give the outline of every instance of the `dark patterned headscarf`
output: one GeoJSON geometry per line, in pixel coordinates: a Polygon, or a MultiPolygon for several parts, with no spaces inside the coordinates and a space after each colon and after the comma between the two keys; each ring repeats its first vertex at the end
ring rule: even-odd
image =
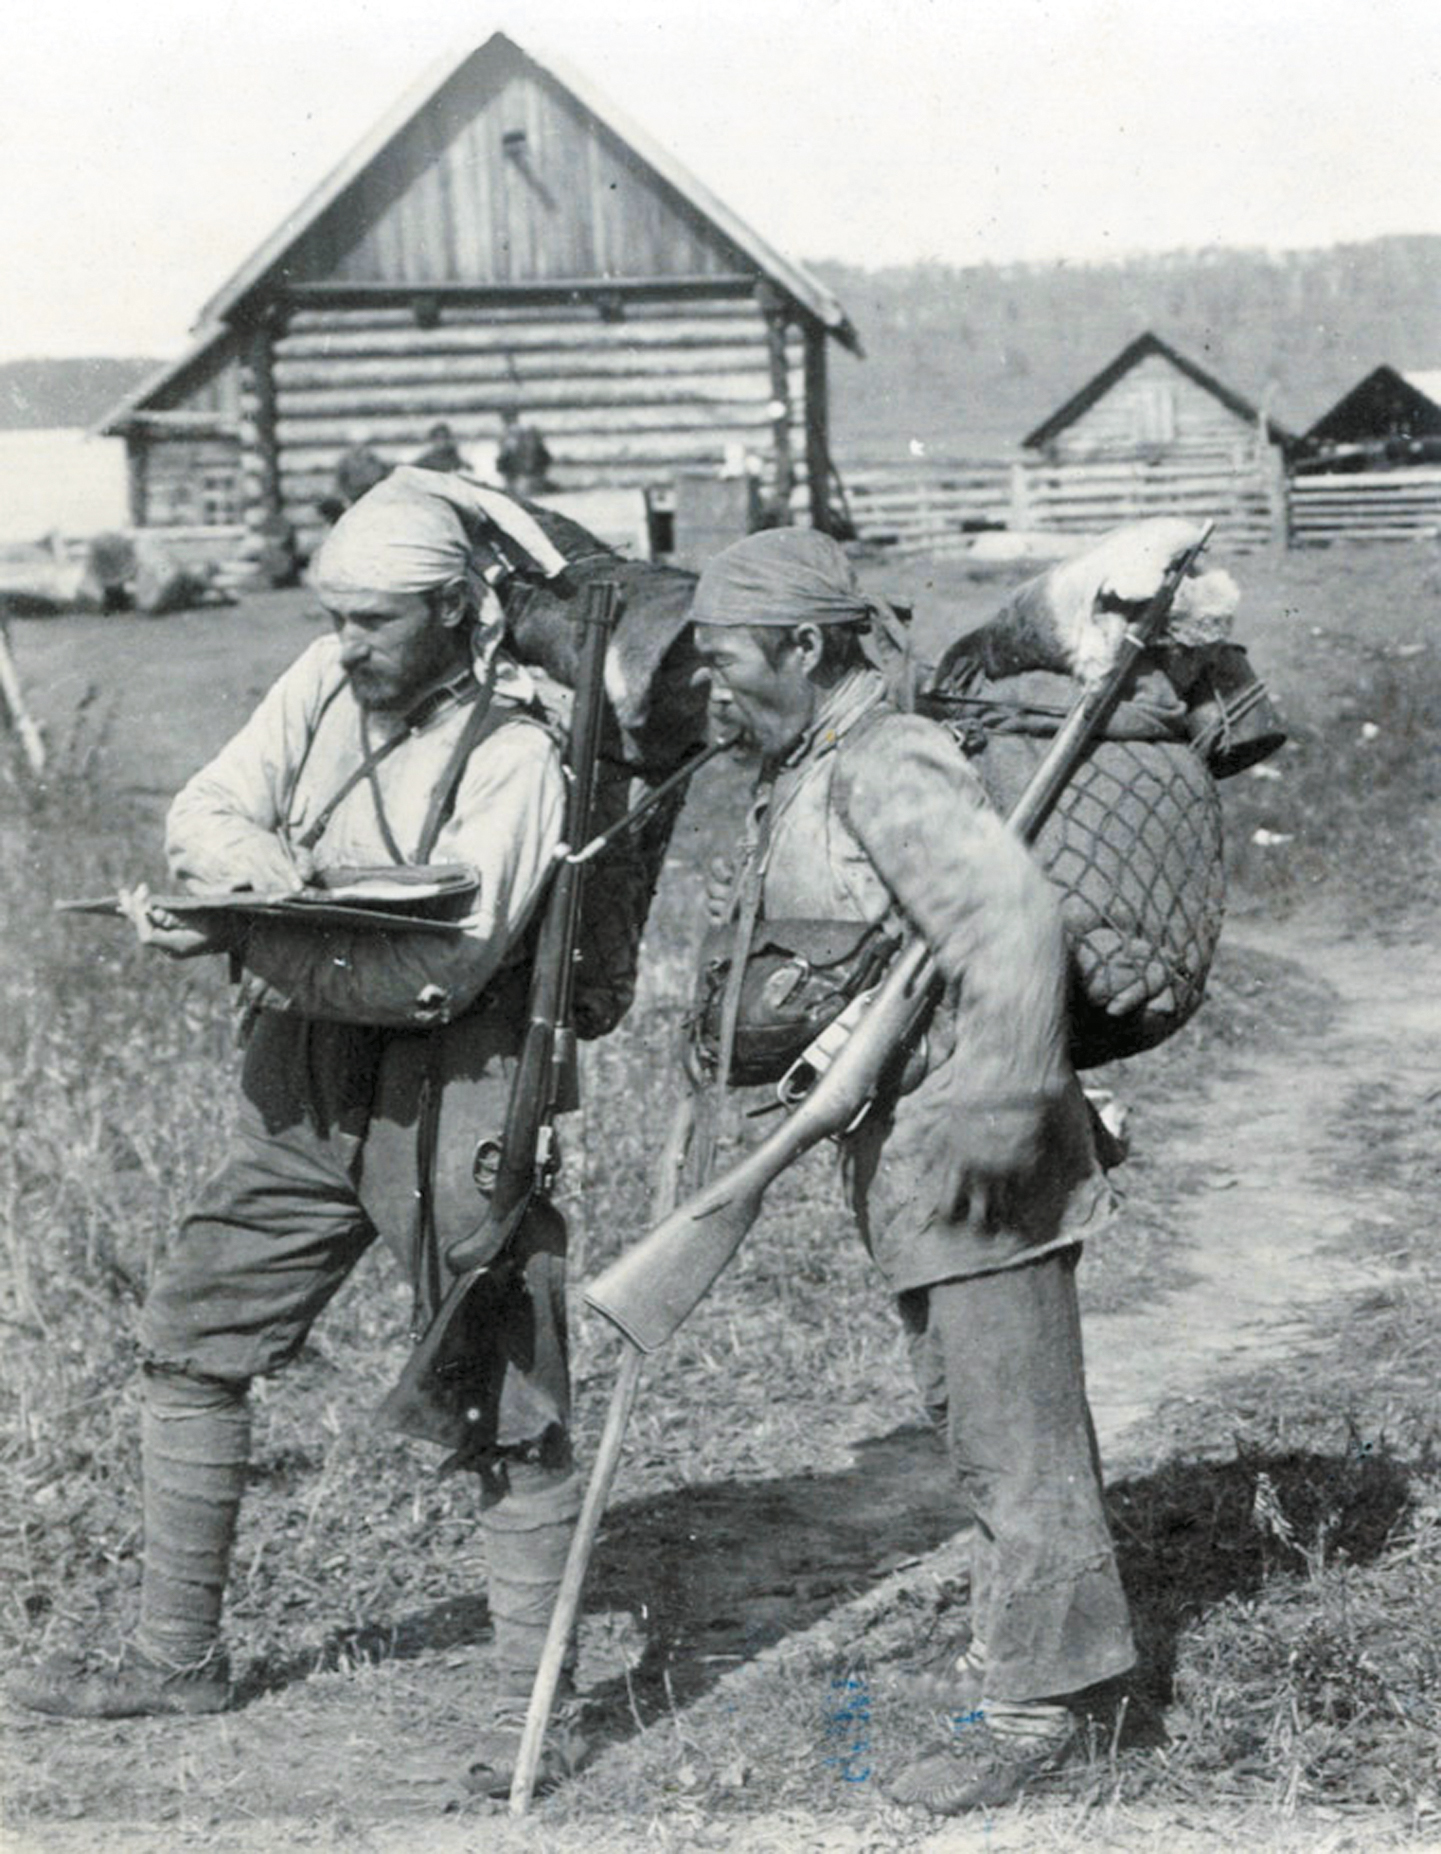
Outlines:
{"type": "Polygon", "coordinates": [[[783,628],[803,623],[859,623],[891,608],[859,587],[851,561],[836,541],[819,531],[787,528],[763,531],[733,543],[711,559],[702,570],[691,613],[695,623],[725,626],[756,624],[783,628]]]}
{"type": "Polygon", "coordinates": [[[862,626],[864,652],[884,677],[897,706],[909,709],[914,705],[915,675],[908,632],[894,608],[885,599],[861,589],[849,557],[834,539],[813,529],[774,529],[747,536],[713,557],[702,570],[690,614],[697,625],[788,627],[804,624],[856,624],[862,626]]]}

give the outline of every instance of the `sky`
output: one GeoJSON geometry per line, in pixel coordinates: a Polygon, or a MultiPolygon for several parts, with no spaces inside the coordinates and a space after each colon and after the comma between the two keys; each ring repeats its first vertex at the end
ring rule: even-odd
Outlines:
{"type": "Polygon", "coordinates": [[[10,261],[0,300],[0,357],[90,354],[170,356],[181,349],[200,306],[434,60],[504,29],[525,48],[572,64],[771,243],[794,258],[868,265],[1087,260],[1218,245],[1302,249],[1396,233],[1441,233],[1441,0],[892,0],[385,0],[51,0],[11,17],[0,67],[0,244],[10,261]]]}

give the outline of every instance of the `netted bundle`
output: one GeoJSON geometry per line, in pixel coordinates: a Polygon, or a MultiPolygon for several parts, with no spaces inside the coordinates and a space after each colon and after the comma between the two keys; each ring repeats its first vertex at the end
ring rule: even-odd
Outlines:
{"type": "MultiPolygon", "coordinates": [[[[1064,896],[1063,910],[1072,941],[1072,1054],[1079,1069],[1151,1049],[1183,1025],[1200,1003],[1223,921],[1225,892],[1220,796],[1203,763],[1189,744],[1162,740],[1105,739],[1094,747],[1071,781],[1035,844],[1034,853],[1064,896]]],[[[970,736],[967,747],[980,747],[972,761],[999,811],[1009,813],[1051,743],[1022,733],[970,736]]]]}

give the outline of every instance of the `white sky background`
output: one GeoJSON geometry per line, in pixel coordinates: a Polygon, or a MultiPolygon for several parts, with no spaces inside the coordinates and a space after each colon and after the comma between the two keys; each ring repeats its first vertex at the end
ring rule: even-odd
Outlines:
{"type": "Polygon", "coordinates": [[[1238,245],[1304,248],[1398,232],[1441,233],[1441,0],[921,0],[517,0],[488,7],[464,0],[46,0],[11,18],[0,68],[0,239],[9,277],[0,301],[0,356],[176,353],[201,304],[438,56],[506,29],[523,47],[574,65],[773,244],[794,257],[883,266],[930,258],[956,265],[1238,245]]]}

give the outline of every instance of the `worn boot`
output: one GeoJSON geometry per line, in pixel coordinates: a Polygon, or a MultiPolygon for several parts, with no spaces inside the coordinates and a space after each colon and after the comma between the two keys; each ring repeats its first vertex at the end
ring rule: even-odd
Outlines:
{"type": "Polygon", "coordinates": [[[908,1766],[885,1787],[891,1800],[944,1816],[994,1810],[1016,1800],[1038,1779],[1054,1771],[1080,1753],[1083,1740],[1075,1716],[1064,1706],[1041,1703],[982,1702],[979,1707],[951,1719],[952,1742],[947,1748],[908,1766]]]}
{"type": "Polygon", "coordinates": [[[216,1648],[205,1661],[190,1665],[167,1665],[148,1654],[133,1642],[128,1642],[109,1658],[93,1653],[58,1654],[13,1677],[8,1690],[11,1701],[32,1711],[65,1718],[119,1718],[150,1715],[199,1715],[226,1711],[231,1701],[230,1669],[223,1649],[216,1648]]]}
{"type": "Polygon", "coordinates": [[[150,1369],[145,1377],[142,1428],[144,1544],[140,1623],[134,1640],[110,1655],[60,1654],[19,1675],[8,1689],[15,1703],[52,1716],[82,1718],[211,1713],[226,1709],[231,1699],[229,1664],[219,1638],[220,1613],[249,1455],[249,1420],[245,1386],[150,1369]]]}
{"type": "MultiPolygon", "coordinates": [[[[472,1794],[500,1797],[510,1792],[528,1706],[581,1501],[582,1484],[572,1468],[553,1470],[506,1461],[484,1475],[485,1497],[482,1524],[486,1546],[488,1599],[494,1631],[495,1682],[466,1774],[466,1785],[472,1794]]],[[[580,1707],[573,1684],[574,1640],[558,1685],[537,1779],[538,1788],[550,1787],[576,1773],[589,1750],[580,1732],[580,1707]]]]}

